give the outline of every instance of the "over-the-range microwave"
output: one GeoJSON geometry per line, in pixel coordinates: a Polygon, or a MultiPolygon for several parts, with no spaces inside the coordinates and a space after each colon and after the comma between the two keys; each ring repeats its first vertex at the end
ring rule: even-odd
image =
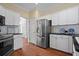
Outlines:
{"type": "Polygon", "coordinates": [[[6,25],[5,24],[5,17],[1,15],[0,16],[0,26],[6,25]]]}

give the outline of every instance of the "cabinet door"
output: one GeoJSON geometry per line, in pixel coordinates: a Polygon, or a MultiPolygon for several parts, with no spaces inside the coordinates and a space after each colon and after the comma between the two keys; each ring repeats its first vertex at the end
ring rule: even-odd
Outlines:
{"type": "Polygon", "coordinates": [[[51,48],[55,48],[56,50],[56,36],[50,35],[50,46],[51,48]]]}
{"type": "Polygon", "coordinates": [[[53,15],[52,16],[52,25],[59,25],[59,14],[57,13],[53,15]]]}
{"type": "Polygon", "coordinates": [[[52,25],[60,25],[73,24],[78,24],[79,22],[78,18],[79,18],[78,14],[79,12],[78,8],[79,9],[78,7],[73,7],[75,8],[70,8],[60,12],[56,13],[52,15],[52,25]]]}
{"type": "Polygon", "coordinates": [[[5,24],[8,25],[14,25],[14,18],[12,12],[8,10],[6,10],[6,15],[5,24]]]}
{"type": "Polygon", "coordinates": [[[58,17],[59,22],[58,20],[59,24],[60,25],[64,25],[68,22],[65,21],[67,21],[66,17],[67,19],[66,15],[66,11],[63,11],[58,13],[59,15],[59,19],[58,17]]]}
{"type": "Polygon", "coordinates": [[[79,19],[78,12],[79,14],[78,9],[78,7],[74,7],[76,8],[70,8],[66,10],[59,12],[59,20],[58,18],[59,22],[59,26],[60,25],[72,24],[76,24],[79,23],[78,17],[79,19]]]}
{"type": "Polygon", "coordinates": [[[69,36],[68,41],[68,50],[69,48],[68,52],[70,53],[73,53],[73,40],[72,36],[69,36]]]}
{"type": "Polygon", "coordinates": [[[15,50],[19,49],[23,47],[23,43],[21,35],[14,35],[14,50],[15,50]]]}
{"type": "Polygon", "coordinates": [[[63,51],[68,52],[68,36],[63,36],[62,40],[63,40],[62,44],[63,42],[63,51]]]}
{"type": "Polygon", "coordinates": [[[68,37],[62,36],[58,37],[57,35],[57,49],[61,50],[62,51],[68,52],[68,37]]]}
{"type": "Polygon", "coordinates": [[[14,25],[20,25],[20,15],[18,13],[12,12],[14,20],[12,21],[14,21],[14,25]]]}
{"type": "Polygon", "coordinates": [[[58,37],[57,35],[57,49],[59,50],[63,50],[64,46],[63,48],[64,45],[63,44],[63,38],[62,37],[58,37]]]}
{"type": "Polygon", "coordinates": [[[6,17],[5,24],[8,25],[19,25],[20,23],[20,15],[12,11],[8,10],[6,10],[6,17]]]}
{"type": "Polygon", "coordinates": [[[0,8],[0,15],[5,16],[6,16],[6,11],[5,10],[1,5],[0,8]]]}
{"type": "Polygon", "coordinates": [[[65,11],[66,17],[66,23],[69,24],[75,24],[79,23],[78,17],[79,19],[78,12],[79,14],[78,7],[74,7],[76,8],[71,8],[65,11]]]}

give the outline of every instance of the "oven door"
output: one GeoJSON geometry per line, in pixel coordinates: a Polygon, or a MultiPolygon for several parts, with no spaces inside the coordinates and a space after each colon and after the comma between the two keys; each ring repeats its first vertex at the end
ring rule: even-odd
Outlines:
{"type": "Polygon", "coordinates": [[[0,56],[6,55],[9,51],[13,50],[13,38],[11,37],[6,39],[4,40],[6,41],[0,42],[0,56]]]}

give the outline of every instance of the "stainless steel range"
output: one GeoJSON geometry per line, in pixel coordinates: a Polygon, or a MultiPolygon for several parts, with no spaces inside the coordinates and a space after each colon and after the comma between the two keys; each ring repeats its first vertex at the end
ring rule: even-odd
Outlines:
{"type": "Polygon", "coordinates": [[[13,35],[8,35],[4,36],[0,36],[0,56],[8,55],[13,49],[13,35]]]}

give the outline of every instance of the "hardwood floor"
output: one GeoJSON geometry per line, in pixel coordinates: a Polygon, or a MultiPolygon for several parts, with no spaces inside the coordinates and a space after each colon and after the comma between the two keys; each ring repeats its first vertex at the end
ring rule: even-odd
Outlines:
{"type": "Polygon", "coordinates": [[[44,49],[32,44],[29,44],[27,41],[27,39],[23,39],[23,48],[12,52],[11,56],[70,56],[72,55],[59,51],[58,51],[54,49],[48,48],[44,49]]]}

